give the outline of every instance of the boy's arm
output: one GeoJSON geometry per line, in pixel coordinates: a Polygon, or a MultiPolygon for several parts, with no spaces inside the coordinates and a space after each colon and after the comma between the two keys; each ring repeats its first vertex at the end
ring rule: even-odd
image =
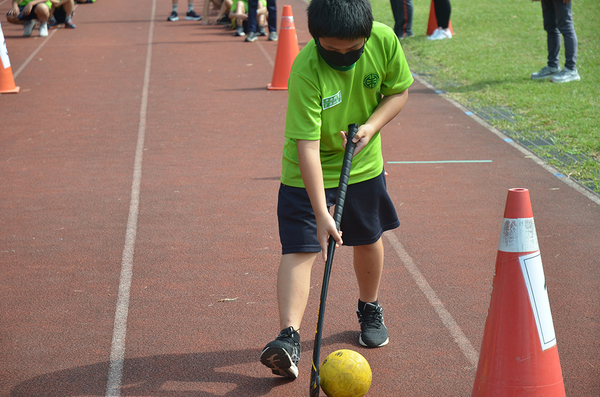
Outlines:
{"type": "Polygon", "coordinates": [[[343,243],[341,237],[336,228],[335,221],[328,211],[325,196],[322,170],[320,156],[320,140],[297,140],[299,166],[304,184],[310,199],[317,223],[317,236],[322,249],[321,253],[324,260],[326,256],[327,246],[328,239],[330,235],[334,237],[338,246],[343,243]]]}
{"type": "MultiPolygon", "coordinates": [[[[368,143],[370,139],[388,123],[403,109],[408,97],[408,89],[393,95],[384,96],[382,100],[366,122],[360,126],[353,141],[356,145],[354,155],[358,154],[368,143]]],[[[346,132],[342,132],[342,137],[344,140],[344,149],[346,142],[346,132]]]]}

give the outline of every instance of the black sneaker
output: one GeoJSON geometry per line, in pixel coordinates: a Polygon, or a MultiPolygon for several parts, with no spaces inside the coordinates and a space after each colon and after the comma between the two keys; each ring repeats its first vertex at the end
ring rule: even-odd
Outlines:
{"type": "Polygon", "coordinates": [[[264,26],[260,25],[259,24],[257,31],[258,36],[267,36],[267,34],[264,28],[264,26]]]}
{"type": "Polygon", "coordinates": [[[359,302],[357,309],[357,314],[360,326],[361,326],[361,333],[359,338],[359,342],[362,346],[369,347],[379,347],[387,345],[389,341],[388,331],[384,323],[382,312],[382,307],[378,304],[359,302]],[[365,306],[361,311],[360,307],[363,305],[365,306]]]}
{"type": "Polygon", "coordinates": [[[227,16],[229,15],[223,15],[223,16],[218,22],[218,24],[223,25],[230,25],[231,23],[231,19],[227,16]]]}
{"type": "Polygon", "coordinates": [[[298,369],[297,365],[300,359],[300,334],[291,327],[282,330],[275,340],[266,345],[260,357],[260,362],[271,369],[273,374],[287,377],[292,379],[296,379],[298,375],[298,369]]]}
{"type": "Polygon", "coordinates": [[[177,12],[173,11],[169,17],[168,16],[167,21],[178,21],[179,19],[177,12]]]}
{"type": "Polygon", "coordinates": [[[255,32],[249,32],[246,38],[245,37],[245,42],[253,42],[257,40],[257,33],[255,32]]]}
{"type": "Polygon", "coordinates": [[[191,10],[186,13],[186,20],[200,21],[202,18],[203,17],[195,13],[195,11],[191,10]]]}
{"type": "Polygon", "coordinates": [[[238,25],[234,34],[234,36],[237,36],[242,37],[246,35],[244,31],[244,29],[242,25],[238,25]]]}

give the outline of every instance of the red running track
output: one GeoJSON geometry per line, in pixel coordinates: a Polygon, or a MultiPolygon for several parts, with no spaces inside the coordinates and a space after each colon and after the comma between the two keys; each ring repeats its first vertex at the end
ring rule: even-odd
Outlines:
{"type": "MultiPolygon", "coordinates": [[[[293,383],[273,376],[257,361],[262,347],[278,333],[274,282],[280,254],[275,211],[287,94],[264,89],[271,80],[277,44],[263,39],[249,44],[222,28],[189,21],[167,22],[171,1],[101,0],[76,7],[77,30],[53,30],[48,38],[22,38],[20,27],[2,23],[19,95],[0,95],[0,311],[0,396],[294,396],[307,395],[322,264],[314,267],[311,297],[302,328],[303,348],[299,379],[293,383]]],[[[336,255],[328,300],[322,357],[338,348],[351,348],[364,354],[373,368],[372,396],[470,396],[488,306],[507,189],[517,187],[529,188],[544,266],[566,390],[569,396],[600,396],[599,199],[559,177],[424,84],[415,81],[405,110],[383,130],[385,159],[387,163],[388,185],[403,226],[385,235],[386,267],[381,296],[391,341],[385,349],[365,350],[357,344],[358,328],[355,316],[356,288],[350,264],[350,250],[342,247],[336,255]]],[[[309,41],[303,2],[295,0],[291,3],[301,48],[309,41]]],[[[4,15],[11,4],[2,1],[0,11],[4,15]]]]}

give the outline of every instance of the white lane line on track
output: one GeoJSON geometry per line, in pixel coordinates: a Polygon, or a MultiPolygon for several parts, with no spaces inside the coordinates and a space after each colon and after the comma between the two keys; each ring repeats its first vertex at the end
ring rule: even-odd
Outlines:
{"type": "Polygon", "coordinates": [[[493,160],[439,160],[437,161],[388,161],[387,164],[454,164],[483,163],[491,163],[493,160]]]}
{"type": "Polygon", "coordinates": [[[272,68],[273,66],[274,68],[274,61],[265,49],[263,45],[258,40],[257,42],[258,46],[262,52],[265,56],[272,68]]]}
{"type": "Polygon", "coordinates": [[[142,171],[142,163],[146,124],[151,61],[154,24],[156,5],[156,0],[153,0],[147,44],[147,52],[142,96],[139,121],[138,137],[135,155],[130,205],[125,241],[122,258],[119,287],[115,315],[111,348],[110,361],[106,391],[105,397],[120,397],[121,391],[125,352],[125,346],[131,282],[133,273],[133,262],[139,210],[139,201],[142,171]]]}
{"type": "Polygon", "coordinates": [[[462,352],[465,357],[473,367],[477,366],[479,354],[466,337],[457,323],[446,309],[416,265],[392,231],[384,234],[411,275],[417,285],[426,297],[462,352]]]}
{"type": "Polygon", "coordinates": [[[16,79],[17,77],[33,59],[35,56],[52,37],[55,33],[56,33],[57,29],[53,30],[51,30],[50,33],[46,39],[41,42],[39,46],[35,49],[22,65],[21,65],[17,71],[13,73],[13,78],[16,79]]]}

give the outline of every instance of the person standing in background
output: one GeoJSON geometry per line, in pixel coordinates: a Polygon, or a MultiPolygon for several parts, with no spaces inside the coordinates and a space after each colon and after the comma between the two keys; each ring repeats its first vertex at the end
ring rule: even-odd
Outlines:
{"type": "Polygon", "coordinates": [[[390,0],[393,15],[395,21],[394,30],[398,38],[402,39],[406,37],[410,37],[414,35],[412,31],[413,11],[413,7],[412,0],[390,0]]]}
{"type": "MultiPolygon", "coordinates": [[[[198,21],[202,19],[202,16],[196,14],[194,10],[193,0],[188,0],[188,10],[186,14],[186,20],[198,21]]],[[[167,21],[179,21],[178,12],[178,4],[179,0],[172,0],[172,4],[173,8],[171,15],[168,17],[167,21]]]]}
{"type": "Polygon", "coordinates": [[[434,4],[435,13],[437,21],[438,27],[428,38],[430,40],[452,39],[452,34],[449,28],[450,19],[451,11],[451,7],[450,0],[433,0],[434,4]]]}
{"type": "Polygon", "coordinates": [[[535,1],[541,1],[542,8],[544,29],[547,33],[548,61],[547,65],[538,72],[532,74],[531,78],[536,80],[550,78],[551,82],[560,83],[575,81],[579,81],[580,77],[576,67],[578,42],[574,27],[571,0],[532,0],[535,1]],[[565,49],[565,67],[561,71],[559,63],[559,55],[561,43],[561,33],[563,37],[565,49]]]}
{"type": "MultiPolygon", "coordinates": [[[[251,42],[256,41],[258,35],[262,36],[266,35],[264,28],[257,30],[257,18],[258,0],[248,0],[248,37],[244,40],[247,42],[251,42]]],[[[278,41],[277,28],[277,9],[276,0],[266,0],[266,4],[268,14],[267,21],[269,33],[268,38],[269,41],[278,41]]]]}

